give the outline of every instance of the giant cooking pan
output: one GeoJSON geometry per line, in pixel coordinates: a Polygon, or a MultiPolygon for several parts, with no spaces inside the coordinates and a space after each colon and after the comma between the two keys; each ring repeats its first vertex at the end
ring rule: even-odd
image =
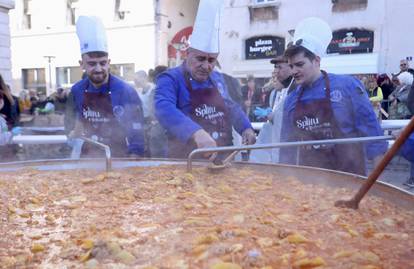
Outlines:
{"type": "MultiPolygon", "coordinates": [[[[261,164],[241,162],[234,162],[233,167],[241,166],[262,172],[272,174],[276,173],[283,176],[293,176],[305,184],[314,184],[339,188],[347,188],[356,192],[366,178],[366,177],[348,173],[310,167],[288,165],[276,164],[261,164]]],[[[105,159],[92,159],[70,160],[48,160],[0,163],[0,171],[18,171],[24,169],[36,169],[42,171],[53,171],[77,169],[90,169],[105,170],[105,159]]],[[[414,195],[407,191],[387,183],[378,181],[370,190],[368,194],[380,197],[398,206],[411,210],[414,203],[414,195]]],[[[162,165],[179,165],[185,168],[187,164],[185,160],[161,159],[149,159],[115,158],[112,161],[112,167],[114,170],[129,167],[154,167],[162,165]]],[[[194,162],[194,166],[207,166],[208,162],[194,162]]],[[[210,171],[206,169],[206,174],[210,171]]]]}

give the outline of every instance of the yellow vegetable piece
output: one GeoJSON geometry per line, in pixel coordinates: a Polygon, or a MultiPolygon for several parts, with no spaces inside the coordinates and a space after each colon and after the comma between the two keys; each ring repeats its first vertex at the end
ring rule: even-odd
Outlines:
{"type": "Polygon", "coordinates": [[[317,257],[312,259],[306,258],[299,260],[293,263],[293,268],[298,269],[308,269],[317,267],[325,265],[325,263],[324,259],[320,257],[317,257]]]}
{"type": "Polygon", "coordinates": [[[88,250],[93,248],[94,246],[94,242],[92,240],[88,239],[84,239],[83,241],[82,239],[82,243],[81,248],[85,250],[88,250]]]}
{"type": "Polygon", "coordinates": [[[31,252],[36,253],[41,252],[45,250],[45,247],[41,244],[33,244],[31,248],[31,252]]]}
{"type": "Polygon", "coordinates": [[[91,257],[91,250],[88,251],[88,252],[82,255],[81,256],[79,260],[82,262],[84,262],[88,261],[91,257]]]}
{"type": "Polygon", "coordinates": [[[231,252],[234,253],[241,251],[243,248],[243,244],[235,244],[231,246],[230,249],[231,252]]]}
{"type": "Polygon", "coordinates": [[[333,258],[337,259],[338,258],[343,258],[353,256],[351,255],[355,252],[353,251],[338,251],[340,252],[336,252],[333,256],[333,258]]]}
{"type": "Polygon", "coordinates": [[[209,268],[212,269],[242,269],[242,267],[238,265],[233,263],[223,262],[217,262],[219,263],[215,263],[212,267],[209,268]]]}
{"type": "Polygon", "coordinates": [[[134,263],[135,259],[135,256],[134,256],[129,252],[125,250],[122,250],[115,255],[116,259],[120,261],[122,263],[126,264],[130,264],[134,263]]]}
{"type": "Polygon", "coordinates": [[[204,244],[200,244],[202,245],[198,245],[192,249],[192,253],[195,255],[199,255],[200,254],[208,249],[208,245],[204,244]]]}
{"type": "Polygon", "coordinates": [[[258,237],[257,242],[261,248],[271,247],[273,245],[274,241],[270,238],[262,237],[264,238],[259,238],[258,237]]]}
{"type": "Polygon", "coordinates": [[[306,243],[310,241],[302,235],[298,233],[295,233],[287,236],[287,241],[290,243],[297,244],[306,243]]]}
{"type": "Polygon", "coordinates": [[[214,234],[206,234],[208,235],[203,235],[197,238],[196,240],[196,244],[200,245],[201,244],[210,244],[214,242],[219,241],[219,238],[214,234]]]}

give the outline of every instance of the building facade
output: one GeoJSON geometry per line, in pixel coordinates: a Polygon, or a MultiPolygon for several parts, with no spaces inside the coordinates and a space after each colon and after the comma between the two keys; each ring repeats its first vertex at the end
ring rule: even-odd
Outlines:
{"type": "MultiPolygon", "coordinates": [[[[182,62],[195,18],[199,0],[16,0],[15,9],[10,12],[12,59],[12,76],[6,77],[10,82],[13,78],[12,89],[16,93],[23,89],[34,89],[49,94],[59,87],[69,87],[81,78],[82,71],[79,66],[80,52],[75,27],[76,18],[81,15],[93,15],[101,17],[107,30],[109,51],[111,60],[111,72],[121,76],[128,81],[132,81],[134,72],[138,70],[147,70],[158,65],[176,66],[182,62]]],[[[349,74],[372,74],[397,72],[400,59],[412,60],[414,53],[411,45],[413,39],[410,34],[413,24],[414,0],[223,0],[220,36],[221,49],[219,60],[223,71],[236,77],[243,78],[250,74],[260,79],[259,85],[271,76],[272,68],[268,60],[281,54],[293,37],[295,27],[300,20],[309,16],[321,17],[331,25],[334,37],[322,62],[322,68],[330,72],[349,74]]]]}
{"type": "Polygon", "coordinates": [[[288,43],[292,40],[295,27],[299,21],[306,17],[316,16],[326,20],[333,30],[333,39],[329,47],[327,56],[322,59],[321,67],[329,72],[348,74],[370,74],[398,72],[400,59],[412,60],[414,51],[410,45],[414,41],[410,31],[414,25],[414,1],[409,0],[276,0],[225,0],[222,17],[220,62],[224,71],[237,77],[244,77],[249,74],[259,78],[266,78],[270,77],[273,67],[269,62],[272,57],[282,54],[288,43]]]}
{"type": "Polygon", "coordinates": [[[11,13],[11,27],[13,90],[16,94],[22,89],[35,89],[40,92],[48,95],[59,87],[68,88],[81,78],[82,71],[78,64],[81,57],[75,24],[77,19],[80,15],[91,15],[98,16],[103,20],[107,33],[109,54],[111,61],[111,72],[118,75],[132,82],[135,70],[147,70],[161,64],[166,65],[176,63],[168,58],[169,45],[180,30],[193,26],[198,1],[186,0],[165,1],[157,0],[16,0],[16,7],[11,13]]]}
{"type": "Polygon", "coordinates": [[[0,73],[6,83],[10,85],[12,83],[11,62],[10,37],[9,16],[9,10],[14,8],[14,0],[0,0],[0,73]]]}

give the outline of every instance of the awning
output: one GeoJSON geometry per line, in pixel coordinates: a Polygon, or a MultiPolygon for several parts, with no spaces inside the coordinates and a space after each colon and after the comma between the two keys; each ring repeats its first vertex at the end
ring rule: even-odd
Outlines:
{"type": "MultiPolygon", "coordinates": [[[[378,66],[379,68],[379,54],[375,53],[368,53],[366,54],[358,54],[336,55],[330,55],[323,58],[321,62],[321,68],[331,73],[340,74],[375,74],[379,73],[378,66]]],[[[256,77],[263,77],[267,78],[270,77],[273,70],[273,66],[270,62],[270,58],[265,60],[246,60],[235,62],[231,71],[231,74],[236,77],[245,77],[250,74],[256,77]]]]}
{"type": "Polygon", "coordinates": [[[378,67],[379,58],[379,54],[375,53],[369,53],[365,54],[357,54],[337,55],[324,57],[321,62],[321,69],[331,73],[340,74],[376,74],[379,72],[378,67]]]}

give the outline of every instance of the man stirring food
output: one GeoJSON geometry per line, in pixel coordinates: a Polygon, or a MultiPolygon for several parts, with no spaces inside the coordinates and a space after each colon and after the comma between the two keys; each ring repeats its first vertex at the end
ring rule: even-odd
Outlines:
{"type": "MultiPolygon", "coordinates": [[[[287,97],[284,108],[281,141],[296,141],[317,140],[371,136],[381,136],[383,133],[368,98],[367,93],[360,82],[352,76],[329,74],[320,69],[321,58],[324,54],[332,38],[332,33],[328,24],[318,18],[308,18],[299,23],[295,31],[294,42],[284,53],[293,70],[293,75],[298,87],[287,97]]],[[[343,171],[364,175],[366,174],[366,158],[377,159],[386,151],[387,142],[382,141],[368,143],[325,145],[313,145],[300,147],[296,153],[296,149],[281,149],[281,161],[285,163],[295,163],[298,159],[298,164],[343,171]]]]}
{"type": "MultiPolygon", "coordinates": [[[[86,77],[74,85],[71,89],[75,105],[74,108],[77,120],[75,127],[71,134],[73,136],[83,135],[110,146],[113,156],[122,157],[131,155],[142,155],[144,151],[143,118],[141,106],[141,102],[134,88],[109,72],[110,64],[110,60],[108,56],[107,41],[104,26],[98,17],[92,17],[80,16],[77,22],[77,34],[79,38],[82,56],[80,64],[86,75],[86,77]]],[[[82,152],[89,155],[96,155],[95,148],[84,145],[82,152]]]]}
{"type": "Polygon", "coordinates": [[[244,144],[253,144],[255,140],[255,134],[247,117],[240,107],[230,99],[222,75],[214,70],[219,52],[219,29],[218,23],[220,6],[222,1],[218,0],[210,1],[201,0],[199,6],[196,20],[185,62],[180,66],[169,70],[158,76],[155,97],[155,104],[156,116],[161,124],[167,131],[169,137],[168,146],[168,157],[185,158],[194,149],[221,146],[227,146],[232,144],[232,126],[241,134],[244,144]]]}

